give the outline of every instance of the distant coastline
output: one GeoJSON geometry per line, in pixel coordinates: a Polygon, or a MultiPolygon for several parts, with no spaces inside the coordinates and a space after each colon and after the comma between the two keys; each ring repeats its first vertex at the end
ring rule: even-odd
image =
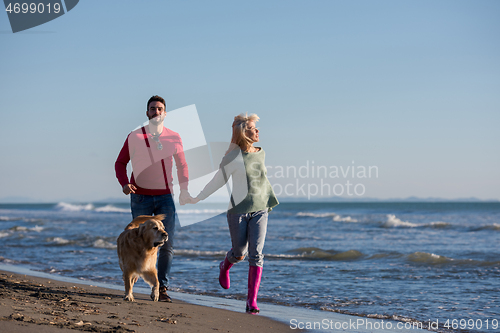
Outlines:
{"type": "MultiPolygon", "coordinates": [[[[280,202],[363,202],[416,202],[425,202],[437,202],[435,203],[444,202],[500,202],[500,199],[481,199],[474,197],[448,199],[450,198],[428,197],[425,198],[421,197],[412,196],[405,198],[389,198],[385,199],[369,197],[342,197],[335,196],[331,197],[317,197],[312,200],[308,200],[307,197],[280,197],[280,202]]],[[[15,197],[13,196],[0,198],[0,204],[36,204],[34,203],[47,204],[60,202],[81,203],[117,203],[115,204],[129,203],[129,198],[112,197],[95,200],[79,200],[72,198],[65,198],[58,200],[43,200],[27,197],[15,197]]],[[[214,200],[214,202],[226,202],[226,199],[222,198],[219,200],[214,200]]]]}
{"type": "Polygon", "coordinates": [[[307,200],[307,198],[284,197],[280,197],[280,202],[417,202],[421,203],[424,202],[500,202],[500,199],[481,199],[473,197],[465,198],[456,198],[450,199],[444,198],[430,197],[424,198],[412,196],[405,198],[392,198],[384,199],[368,197],[352,197],[354,198],[340,197],[316,198],[313,200],[307,200]]]}

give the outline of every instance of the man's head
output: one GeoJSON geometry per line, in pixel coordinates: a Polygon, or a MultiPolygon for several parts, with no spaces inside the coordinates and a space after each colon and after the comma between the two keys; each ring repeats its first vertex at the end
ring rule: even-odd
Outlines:
{"type": "Polygon", "coordinates": [[[146,114],[148,118],[150,120],[156,117],[161,116],[162,121],[166,112],[166,104],[165,100],[161,97],[157,95],[151,97],[148,101],[147,106],[147,110],[146,114]]]}

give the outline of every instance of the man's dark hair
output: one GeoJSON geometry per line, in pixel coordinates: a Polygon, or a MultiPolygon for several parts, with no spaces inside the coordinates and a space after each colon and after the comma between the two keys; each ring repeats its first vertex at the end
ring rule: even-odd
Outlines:
{"type": "Polygon", "coordinates": [[[166,112],[166,104],[165,100],[161,97],[157,95],[153,95],[148,101],[147,106],[147,110],[149,110],[149,104],[152,102],[156,101],[161,102],[164,106],[166,112]]]}

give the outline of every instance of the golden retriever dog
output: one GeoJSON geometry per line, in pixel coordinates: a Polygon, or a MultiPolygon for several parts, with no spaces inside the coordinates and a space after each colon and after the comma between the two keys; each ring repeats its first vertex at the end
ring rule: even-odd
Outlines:
{"type": "Polygon", "coordinates": [[[124,231],[120,234],[117,240],[117,249],[120,267],[123,273],[123,278],[125,286],[125,295],[124,300],[129,301],[135,301],[132,292],[134,283],[141,277],[152,287],[151,299],[158,302],[159,296],[159,284],[156,267],[158,247],[163,245],[168,239],[168,235],[165,231],[162,221],[165,217],[165,214],[153,216],[141,215],[128,224],[124,231]]]}

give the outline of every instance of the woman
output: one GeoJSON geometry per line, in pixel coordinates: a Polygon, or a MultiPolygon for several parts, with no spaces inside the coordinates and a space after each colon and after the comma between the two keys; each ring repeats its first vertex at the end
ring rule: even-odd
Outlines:
{"type": "Polygon", "coordinates": [[[227,213],[227,217],[232,245],[232,249],[228,251],[224,260],[219,266],[220,270],[219,281],[221,286],[225,289],[229,289],[230,285],[229,271],[233,264],[243,261],[248,252],[249,269],[248,280],[248,294],[246,306],[246,312],[254,314],[258,313],[257,296],[262,275],[263,259],[263,249],[267,228],[268,212],[277,205],[278,201],[266,176],[265,159],[265,151],[259,147],[254,147],[254,143],[259,142],[259,131],[254,125],[260,118],[256,115],[240,114],[234,118],[231,144],[222,161],[219,170],[213,178],[192,202],[195,203],[208,197],[226,183],[231,175],[233,183],[230,208],[227,213]]]}

